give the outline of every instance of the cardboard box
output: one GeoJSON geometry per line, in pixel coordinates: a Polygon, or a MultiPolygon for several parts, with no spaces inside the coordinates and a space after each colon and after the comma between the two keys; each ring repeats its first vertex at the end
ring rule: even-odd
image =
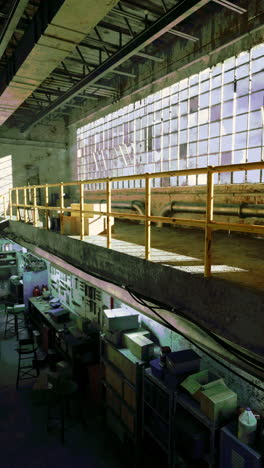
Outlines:
{"type": "MultiPolygon", "coordinates": [[[[125,330],[108,331],[105,327],[103,330],[106,339],[116,346],[123,347],[121,346],[126,346],[128,345],[124,344],[124,333],[126,332],[130,333],[132,331],[128,330],[123,331],[125,330]]],[[[135,328],[134,333],[138,331],[135,328]]]]}
{"type": "Polygon", "coordinates": [[[142,364],[143,362],[133,355],[130,350],[126,348],[123,348],[119,350],[121,355],[121,369],[124,376],[128,381],[135,385],[136,385],[137,377],[137,368],[138,370],[137,364],[142,364]]]}
{"type": "MultiPolygon", "coordinates": [[[[85,218],[94,218],[95,216],[99,216],[101,215],[96,215],[92,213],[85,213],[88,211],[102,211],[106,212],[107,210],[107,205],[104,203],[85,203],[84,206],[84,214],[85,218]]],[[[78,203],[72,203],[71,205],[71,209],[74,211],[71,211],[71,216],[81,217],[80,216],[80,204],[78,203]]]]}
{"type": "Polygon", "coordinates": [[[109,366],[105,366],[105,379],[108,384],[121,396],[123,395],[123,381],[121,377],[109,366]]]}
{"type": "Polygon", "coordinates": [[[188,350],[184,350],[168,353],[166,356],[166,364],[168,371],[175,375],[180,375],[192,372],[197,372],[200,368],[200,356],[194,351],[190,349],[186,349],[188,350]]]}
{"type": "Polygon", "coordinates": [[[114,414],[112,410],[108,408],[106,412],[106,423],[109,428],[113,431],[120,440],[123,443],[125,439],[125,432],[122,426],[120,419],[114,414]]]}
{"type": "Polygon", "coordinates": [[[145,336],[135,335],[131,337],[127,336],[127,342],[129,350],[139,359],[143,361],[148,360],[153,354],[154,343],[148,338],[145,336]]]}
{"type": "Polygon", "coordinates": [[[139,313],[133,311],[129,311],[125,309],[120,308],[118,309],[112,309],[104,310],[104,328],[109,331],[125,330],[129,330],[138,328],[138,323],[139,313]]]}
{"type": "Polygon", "coordinates": [[[227,421],[235,414],[237,407],[237,394],[225,386],[225,390],[219,392],[221,385],[215,385],[215,393],[213,386],[210,389],[202,391],[200,405],[201,409],[208,418],[216,423],[222,423],[227,421]]]}
{"type": "MultiPolygon", "coordinates": [[[[80,235],[80,216],[61,216],[61,233],[65,235],[80,235]]],[[[104,217],[100,216],[95,216],[91,219],[84,219],[84,235],[97,235],[105,231],[104,217]]]]}
{"type": "Polygon", "coordinates": [[[134,419],[134,414],[124,405],[122,405],[121,413],[121,417],[122,421],[127,428],[131,434],[134,434],[134,428],[135,424],[134,419]]]}
{"type": "Polygon", "coordinates": [[[119,399],[111,389],[107,388],[106,389],[106,402],[109,407],[119,416],[121,416],[121,408],[122,404],[120,399],[119,401],[119,399]]]}
{"type": "Polygon", "coordinates": [[[150,332],[147,330],[134,330],[136,331],[131,331],[127,333],[123,333],[122,339],[122,343],[124,347],[128,347],[129,348],[128,344],[129,340],[130,339],[136,336],[144,336],[147,338],[151,337],[150,336],[150,332]]]}
{"type": "Polygon", "coordinates": [[[132,409],[136,409],[136,393],[135,389],[131,386],[125,381],[124,380],[123,389],[123,397],[125,401],[132,409]]]}
{"type": "Polygon", "coordinates": [[[121,366],[121,356],[118,350],[111,346],[112,345],[107,344],[106,347],[106,356],[107,360],[111,362],[118,368],[122,367],[121,366]]]}
{"type": "Polygon", "coordinates": [[[224,380],[222,379],[218,379],[218,377],[207,370],[205,370],[191,375],[186,378],[181,384],[182,387],[194,398],[198,401],[200,401],[201,397],[201,391],[205,385],[211,382],[219,381],[224,382],[224,380]]]}
{"type": "MultiPolygon", "coordinates": [[[[106,357],[113,365],[117,367],[127,380],[131,381],[130,382],[135,384],[136,380],[136,367],[135,365],[130,359],[126,357],[127,353],[132,353],[127,349],[115,349],[112,345],[108,344],[106,344],[106,357]]],[[[136,361],[136,358],[133,359],[136,361]]]]}

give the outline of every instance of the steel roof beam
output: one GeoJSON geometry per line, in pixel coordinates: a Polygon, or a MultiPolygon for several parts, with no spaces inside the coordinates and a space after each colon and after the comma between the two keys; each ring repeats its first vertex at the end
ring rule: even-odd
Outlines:
{"type": "Polygon", "coordinates": [[[244,14],[247,10],[239,6],[232,3],[227,0],[212,0],[216,3],[220,4],[220,5],[229,9],[236,12],[236,13],[240,14],[244,14]]]}
{"type": "Polygon", "coordinates": [[[6,48],[11,38],[24,11],[28,3],[28,0],[21,0],[17,1],[14,1],[13,4],[11,12],[7,21],[6,22],[4,29],[1,35],[0,36],[0,59],[1,59],[6,48]]]}
{"type": "MultiPolygon", "coordinates": [[[[146,23],[145,19],[130,13],[124,11],[120,9],[120,10],[113,8],[110,12],[109,14],[113,13],[117,16],[122,17],[127,20],[133,20],[139,23],[146,23]]],[[[173,29],[167,31],[167,33],[180,37],[184,39],[189,40],[194,42],[199,40],[199,38],[197,38],[173,29]]],[[[225,7],[224,2],[229,3],[224,0],[220,0],[219,1],[220,4],[223,1],[223,7],[224,5],[225,7]]],[[[131,33],[131,27],[129,23],[127,23],[127,25],[131,33]]],[[[166,7],[164,1],[163,4],[166,9],[167,12],[168,10],[166,7]]],[[[214,1],[218,2],[218,0],[214,0],[214,1]]],[[[155,14],[151,12],[151,13],[155,15],[155,14]]]]}
{"type": "MultiPolygon", "coordinates": [[[[54,101],[52,105],[46,110],[40,113],[32,123],[31,126],[38,122],[40,121],[50,113],[56,110],[63,104],[79,94],[85,88],[93,85],[103,77],[144,48],[163,35],[170,29],[184,20],[211,1],[209,0],[188,0],[177,5],[151,25],[147,29],[140,33],[85,77],[82,79],[68,91],[63,95],[54,101]]],[[[30,126],[25,125],[22,130],[23,131],[27,130],[30,126]]]]}

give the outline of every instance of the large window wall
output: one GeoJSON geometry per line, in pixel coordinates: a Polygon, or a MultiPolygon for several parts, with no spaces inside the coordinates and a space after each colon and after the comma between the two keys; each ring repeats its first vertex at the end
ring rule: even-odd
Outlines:
{"type": "Polygon", "coordinates": [[[2,194],[5,198],[5,205],[6,209],[8,208],[9,200],[9,189],[13,187],[13,180],[12,159],[12,155],[9,155],[4,157],[0,158],[0,196],[1,194],[0,201],[0,214],[3,213],[4,209],[4,202],[2,196],[2,194]]]}
{"type": "MultiPolygon", "coordinates": [[[[260,44],[252,49],[192,76],[93,122],[77,130],[77,167],[78,179],[90,179],[110,176],[110,177],[207,166],[258,161],[264,159],[263,150],[263,131],[264,79],[263,65],[264,61],[264,44],[260,44]]],[[[258,169],[254,171],[216,174],[216,183],[251,183],[264,182],[264,173],[258,169]]],[[[183,185],[198,185],[206,183],[204,175],[155,179],[153,185],[157,187],[183,185]]],[[[126,181],[113,184],[114,188],[143,187],[143,181],[126,181]]],[[[89,189],[98,189],[103,188],[101,184],[90,184],[89,189]]]]}

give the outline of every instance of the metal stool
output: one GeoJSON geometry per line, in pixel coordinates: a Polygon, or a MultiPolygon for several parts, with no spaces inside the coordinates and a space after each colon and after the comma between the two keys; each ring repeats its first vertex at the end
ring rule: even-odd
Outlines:
{"type": "Polygon", "coordinates": [[[55,420],[59,421],[60,427],[60,433],[61,443],[64,444],[65,420],[65,415],[70,414],[70,401],[73,395],[76,394],[78,387],[74,381],[60,377],[61,376],[55,377],[49,375],[48,380],[52,387],[49,391],[48,405],[47,412],[47,432],[50,428],[50,421],[55,420]],[[51,413],[51,408],[56,406],[59,410],[59,415],[55,417],[51,413]]]}
{"type": "Polygon", "coordinates": [[[23,330],[25,327],[25,317],[24,319],[25,305],[23,304],[16,304],[18,305],[8,306],[6,308],[6,321],[5,328],[4,337],[16,335],[17,341],[19,338],[19,331],[23,330]]]}
{"type": "Polygon", "coordinates": [[[18,367],[16,383],[16,389],[18,389],[19,381],[32,379],[39,376],[39,370],[36,352],[37,348],[32,338],[27,339],[23,339],[19,340],[19,346],[17,350],[19,356],[18,363],[18,367]],[[25,364],[23,366],[23,360],[25,364]]]}

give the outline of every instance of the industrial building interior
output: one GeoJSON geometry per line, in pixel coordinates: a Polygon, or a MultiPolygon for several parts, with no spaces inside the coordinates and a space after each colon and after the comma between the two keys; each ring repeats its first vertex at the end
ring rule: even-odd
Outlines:
{"type": "Polygon", "coordinates": [[[90,467],[149,466],[179,467],[260,468],[264,466],[264,246],[264,3],[254,0],[53,0],[0,0],[0,429],[1,460],[4,468],[90,467]]]}

